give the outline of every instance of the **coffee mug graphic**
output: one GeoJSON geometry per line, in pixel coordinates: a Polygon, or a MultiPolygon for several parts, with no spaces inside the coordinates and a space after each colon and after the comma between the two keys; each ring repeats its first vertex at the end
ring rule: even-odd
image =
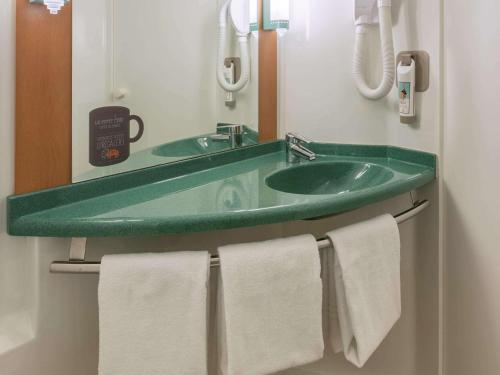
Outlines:
{"type": "Polygon", "coordinates": [[[117,164],[127,160],[130,155],[130,144],[140,140],[144,132],[144,124],[141,118],[135,115],[131,115],[129,108],[118,106],[111,106],[93,109],[89,115],[89,163],[94,166],[99,167],[107,166],[117,164]],[[138,123],[138,132],[136,136],[132,138],[130,136],[130,124],[132,120],[138,123]]]}

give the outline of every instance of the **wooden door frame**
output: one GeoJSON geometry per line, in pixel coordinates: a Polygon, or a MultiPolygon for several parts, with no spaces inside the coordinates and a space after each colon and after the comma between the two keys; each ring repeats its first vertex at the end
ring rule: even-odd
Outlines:
{"type": "Polygon", "coordinates": [[[44,6],[30,4],[28,0],[17,0],[16,5],[16,98],[15,165],[15,193],[23,193],[71,183],[71,105],[72,76],[71,45],[72,35],[71,4],[66,5],[58,15],[50,15],[44,6]]]}
{"type": "Polygon", "coordinates": [[[263,29],[263,0],[259,0],[259,101],[259,138],[260,142],[272,141],[278,139],[278,37],[276,31],[267,31],[263,29]]]}

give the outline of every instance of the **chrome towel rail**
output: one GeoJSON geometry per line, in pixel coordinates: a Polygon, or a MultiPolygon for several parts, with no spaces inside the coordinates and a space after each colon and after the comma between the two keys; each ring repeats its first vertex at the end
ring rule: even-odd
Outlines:
{"type": "MultiPolygon", "coordinates": [[[[72,238],[69,261],[61,261],[53,262],[50,266],[50,273],[75,274],[99,274],[100,270],[100,262],[85,262],[86,238],[72,238]]],[[[413,207],[394,216],[398,224],[403,223],[413,218],[430,205],[428,200],[418,202],[414,202],[413,207]]],[[[327,249],[331,247],[330,239],[322,238],[318,240],[318,248],[321,250],[327,249]]],[[[219,257],[216,255],[211,255],[211,267],[219,267],[219,257]]]]}

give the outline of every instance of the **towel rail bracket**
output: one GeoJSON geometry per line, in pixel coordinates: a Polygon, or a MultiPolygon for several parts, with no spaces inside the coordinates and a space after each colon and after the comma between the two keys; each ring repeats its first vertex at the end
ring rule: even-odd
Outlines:
{"type": "MultiPolygon", "coordinates": [[[[100,270],[100,262],[91,262],[85,261],[87,238],[73,238],[71,242],[69,260],[67,261],[59,261],[53,262],[50,266],[50,273],[71,274],[99,274],[100,270]]],[[[412,194],[412,207],[394,216],[398,224],[401,224],[411,219],[427,208],[431,203],[427,200],[421,200],[423,201],[414,200],[412,194]]],[[[320,251],[331,247],[330,239],[322,238],[317,240],[320,251]]],[[[211,267],[219,267],[219,259],[217,255],[211,255],[211,267]]]]}

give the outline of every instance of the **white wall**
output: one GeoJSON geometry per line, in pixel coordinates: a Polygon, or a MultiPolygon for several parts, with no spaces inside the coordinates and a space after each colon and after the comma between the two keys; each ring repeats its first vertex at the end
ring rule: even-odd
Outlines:
{"type": "Polygon", "coordinates": [[[17,346],[31,340],[34,335],[34,282],[32,253],[28,250],[25,239],[14,239],[5,234],[5,197],[13,193],[14,175],[14,97],[15,72],[14,51],[15,46],[14,31],[14,0],[4,2],[0,8],[0,78],[0,353],[11,350],[17,346]]]}
{"type": "Polygon", "coordinates": [[[144,120],[146,127],[144,138],[135,145],[134,149],[139,150],[156,145],[213,131],[216,125],[215,98],[215,55],[217,43],[217,0],[205,0],[182,2],[159,0],[149,0],[146,4],[140,1],[122,1],[114,1],[114,64],[115,88],[125,88],[129,93],[121,103],[129,107],[144,120]]]}
{"type": "Polygon", "coordinates": [[[499,164],[500,160],[500,132],[498,111],[500,79],[498,73],[500,63],[498,15],[500,11],[500,2],[481,0],[470,2],[446,0],[445,37],[445,118],[444,159],[447,276],[447,375],[489,375],[498,373],[500,368],[500,250],[500,200],[497,195],[500,190],[499,164]]]}
{"type": "MultiPolygon", "coordinates": [[[[315,140],[344,143],[390,144],[433,152],[437,152],[439,144],[439,131],[438,102],[439,95],[440,9],[439,0],[393,0],[394,40],[396,53],[405,50],[426,50],[431,56],[431,78],[430,89],[423,94],[416,94],[418,121],[412,125],[399,124],[398,94],[395,86],[391,96],[381,101],[368,101],[358,93],[351,75],[354,40],[353,1],[309,0],[291,0],[291,13],[290,30],[280,39],[281,79],[281,131],[298,131],[315,140]]],[[[378,39],[378,29],[374,28],[371,32],[372,69],[368,69],[368,76],[377,84],[381,72],[380,43],[378,39]]]]}

